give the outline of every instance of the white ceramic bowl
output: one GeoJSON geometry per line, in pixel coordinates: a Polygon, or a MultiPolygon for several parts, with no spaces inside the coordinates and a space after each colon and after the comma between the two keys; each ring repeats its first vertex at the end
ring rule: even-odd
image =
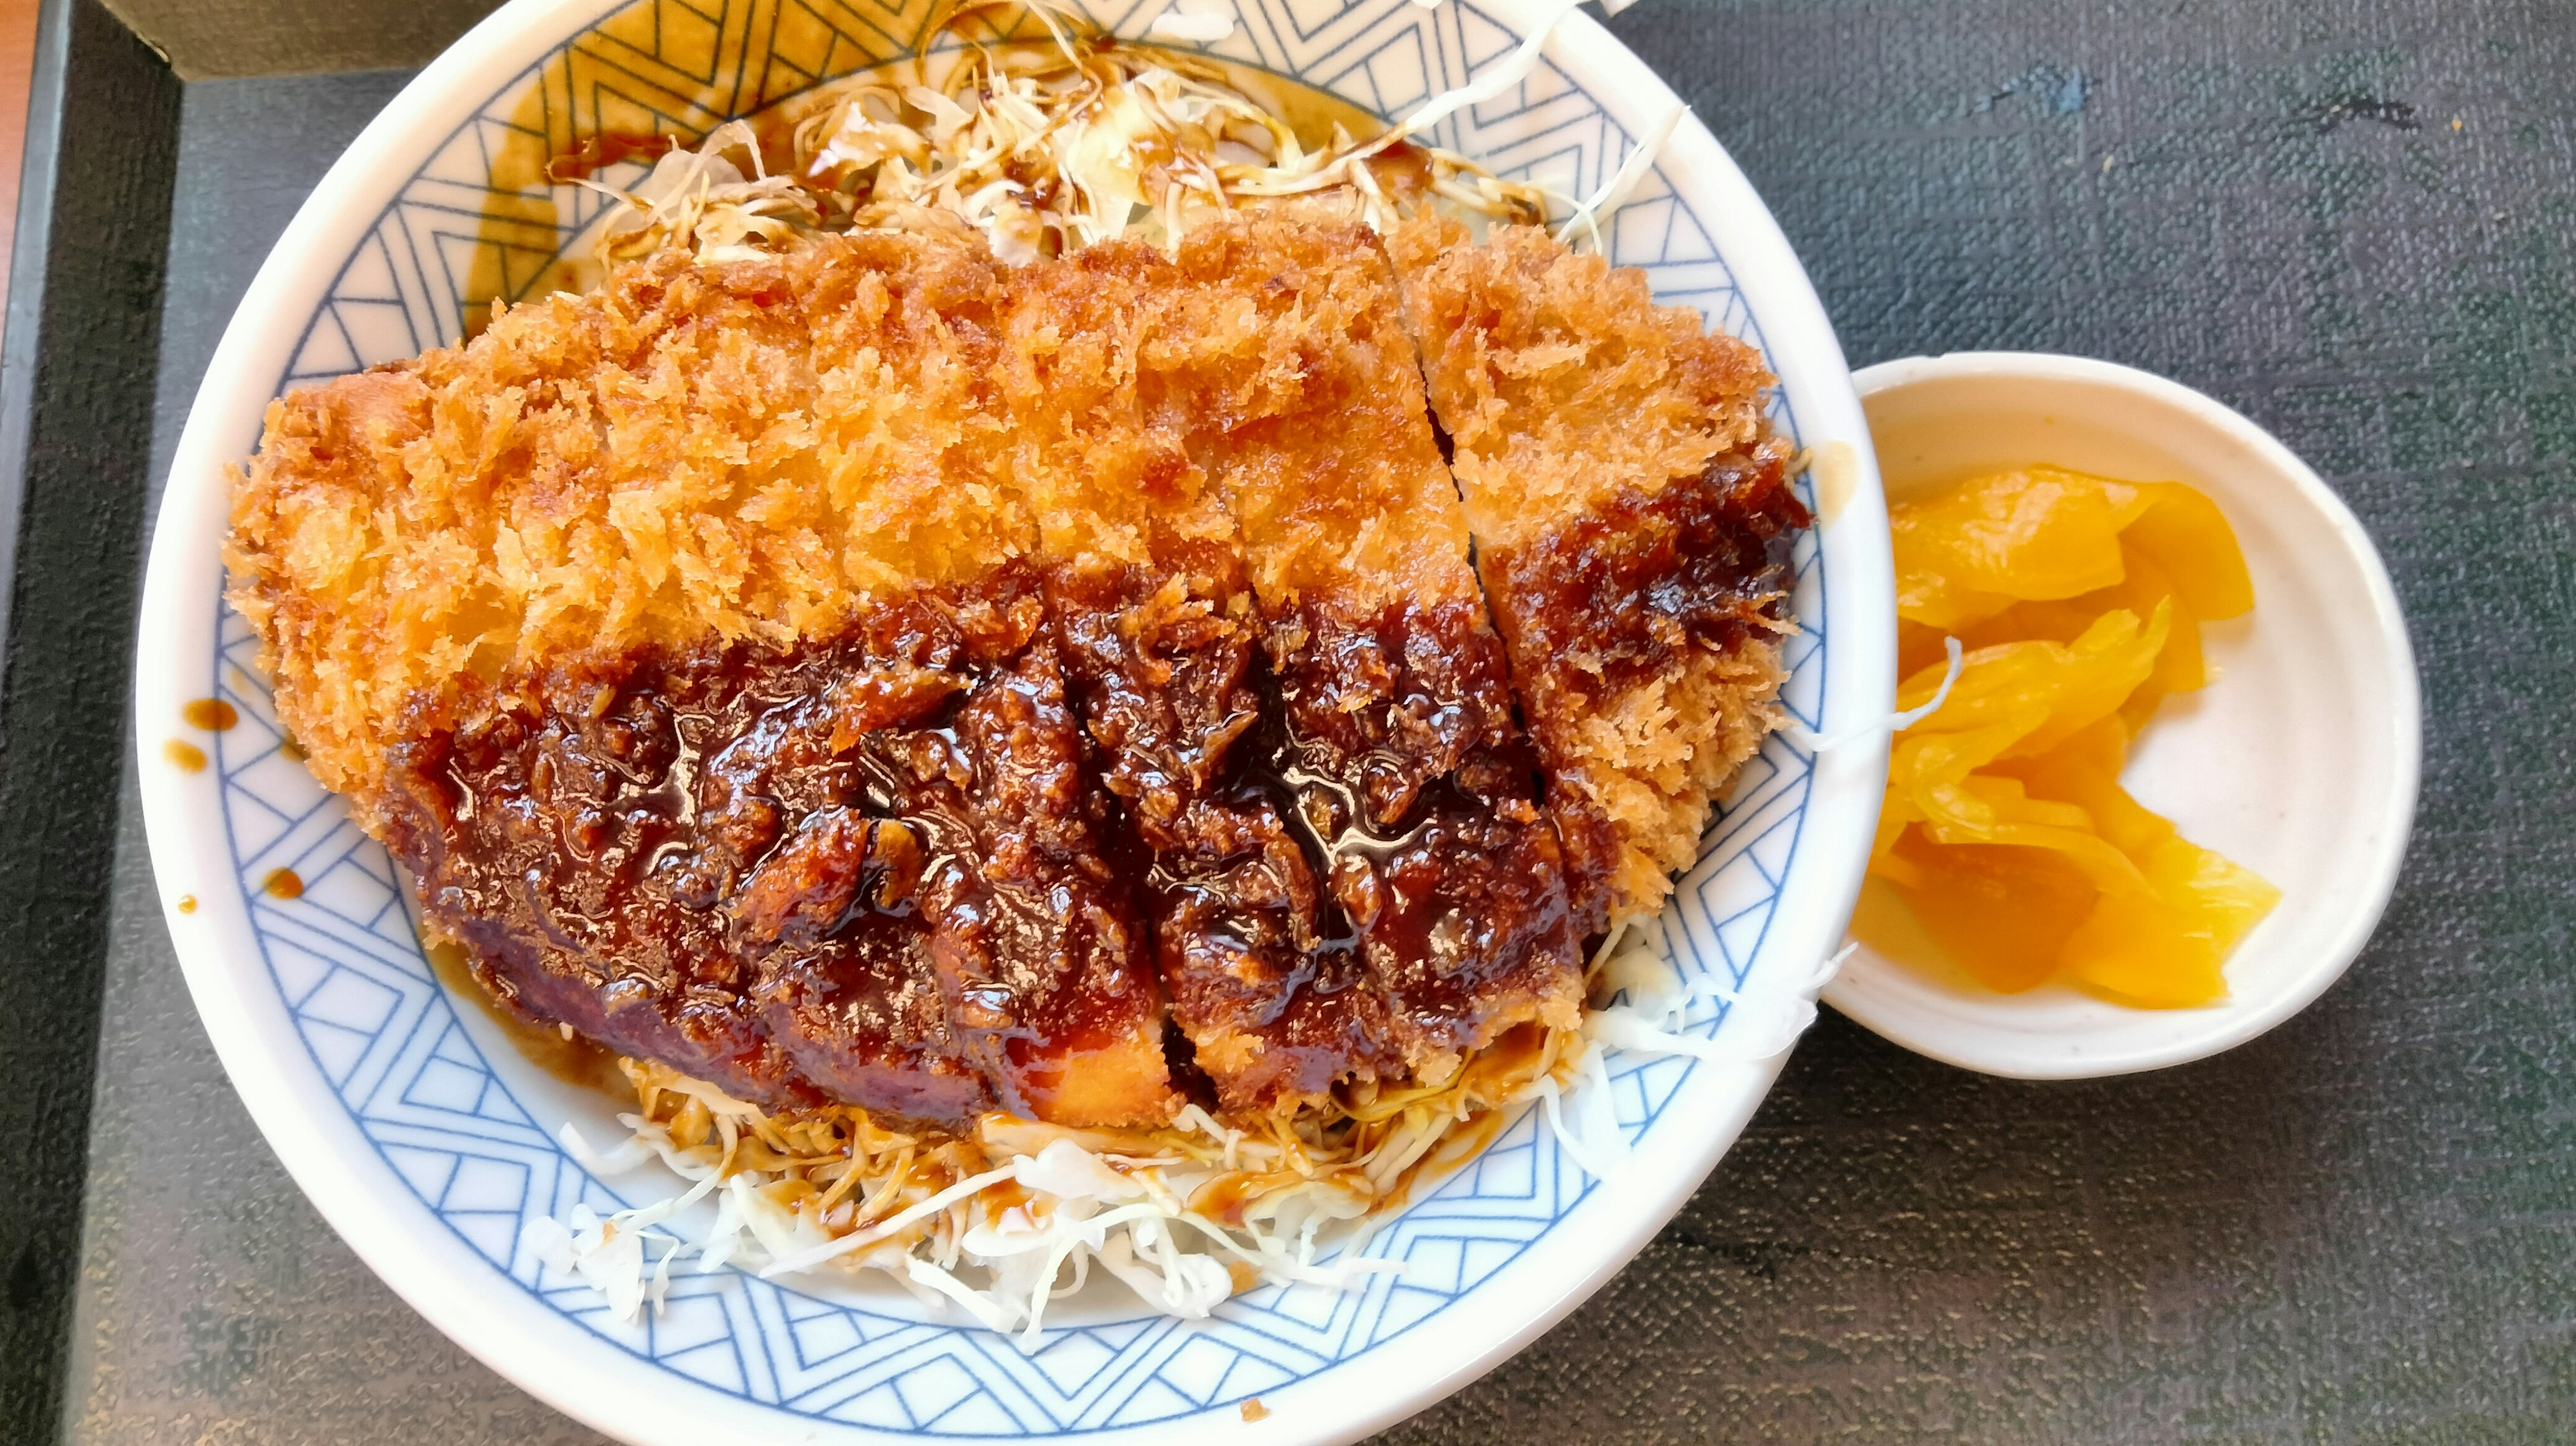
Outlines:
{"type": "MultiPolygon", "coordinates": [[[[152,852],[178,953],[210,1034],[247,1106],[300,1184],[365,1260],[433,1323],[535,1396],[630,1442],[853,1441],[940,1435],[1178,1442],[1244,1429],[1276,1443],[1347,1440],[1400,1419],[1506,1358],[1598,1287],[1669,1218],[1735,1137],[1777,1072],[1781,1021],[1794,1022],[1851,909],[1880,790],[1884,749],[1850,748],[1823,767],[1779,740],[1752,767],[1659,932],[1678,968],[1740,993],[1692,1018],[1726,1060],[1613,1057],[1613,1107],[1637,1155],[1613,1189],[1585,1177],[1529,1117],[1385,1227],[1371,1248],[1408,1266],[1350,1295],[1262,1287],[1200,1322],[1172,1322],[1111,1291],[1050,1311],[1048,1342],[1033,1354],[882,1286],[680,1272],[667,1315],[623,1324],[586,1288],[544,1266],[529,1225],[583,1202],[605,1209],[670,1193],[668,1179],[592,1179],[556,1143],[562,1124],[614,1139],[613,1102],[550,1079],[439,985],[420,955],[403,883],[280,743],[247,628],[219,603],[226,466],[255,445],[264,406],[280,389],[408,355],[460,336],[479,277],[523,292],[599,212],[598,198],[567,186],[495,192],[491,157],[527,134],[562,152],[579,131],[657,125],[691,132],[919,43],[928,0],[850,7],[771,0],[513,0],[422,73],[357,140],[290,224],[226,333],[182,437],[153,546],[137,663],[136,726],[152,852]],[[191,729],[182,708],[211,694],[234,703],[243,722],[221,734],[191,729]],[[203,748],[214,766],[185,773],[164,756],[173,738],[203,748]],[[279,867],[304,879],[300,898],[262,893],[279,867]],[[1271,1414],[1254,1428],[1238,1412],[1255,1395],[1271,1414]]],[[[1804,724],[1834,733],[1885,716],[1892,688],[1892,606],[1885,527],[1861,414],[1835,339],[1796,260],[1743,177],[1697,123],[1684,123],[1609,233],[1614,259],[1647,267],[1660,294],[1757,343],[1780,379],[1777,423],[1824,460],[1833,521],[1801,544],[1788,704],[1804,724]]],[[[1501,59],[1544,6],[1536,1],[1244,0],[1236,34],[1209,49],[1332,89],[1382,114],[1401,113],[1501,59]]],[[[1438,139],[1507,171],[1589,195],[1676,101],[1646,66],[1586,18],[1571,18],[1524,84],[1441,125],[1438,139]]],[[[1102,17],[1135,37],[1163,6],[1156,0],[1102,17]]]]}
{"type": "Polygon", "coordinates": [[[2195,1060],[2251,1039],[2306,1007],[2340,976],[2370,936],[2394,884],[2411,829],[2420,767],[2420,700],[2408,636],[2382,562],[2356,519],[2308,466],[2252,422],[2208,397],[2155,375],[2105,362],[2041,354],[1963,353],[1892,361],[1856,373],[1891,500],[2013,465],[2048,463],[2130,480],[2181,480],[2213,497],[2238,534],[2254,584],[2257,604],[2249,617],[2205,626],[2205,645],[2220,677],[2202,692],[2169,698],[2141,738],[2124,781],[2145,805],[2175,820],[2183,835],[2256,870],[2282,890],[2282,901],[2241,943],[2225,968],[2229,997],[2204,1009],[2136,1010],[2112,1005],[2056,983],[2008,996],[1857,950],[1823,997],[1840,1012],[1909,1049],[1974,1070],[2026,1078],[2072,1078],[2132,1072],[2195,1060]]]}

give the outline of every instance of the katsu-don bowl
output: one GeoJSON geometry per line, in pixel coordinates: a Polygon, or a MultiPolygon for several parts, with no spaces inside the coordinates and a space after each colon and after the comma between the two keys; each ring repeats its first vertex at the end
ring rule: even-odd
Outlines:
{"type": "MultiPolygon", "coordinates": [[[[614,201],[524,158],[586,153],[611,187],[645,174],[587,138],[667,134],[685,142],[833,80],[908,57],[934,33],[932,7],[514,0],[424,71],[353,144],[294,219],[228,328],[180,442],[153,545],[137,661],[136,728],[152,853],[170,932],[207,1029],[245,1103],[301,1187],[372,1268],[443,1332],[529,1392],[612,1436],[645,1443],[970,1437],[1177,1441],[1237,1430],[1282,1441],[1347,1441],[1406,1416],[1507,1360],[1626,1263],[1704,1180],[1768,1089],[1824,981],[1857,892],[1883,785],[1895,631],[1886,524],[1865,424],[1832,330],[1799,264],[1743,175],[1646,66],[1588,18],[1536,0],[1199,3],[1156,34],[1160,3],[1094,14],[1115,35],[1196,50],[1393,118],[1507,65],[1525,35],[1557,22],[1525,77],[1438,120],[1428,137],[1505,177],[1589,197],[1625,168],[1635,185],[1599,229],[1612,262],[1644,269],[1655,296],[1754,346],[1772,375],[1768,420],[1805,463],[1791,484],[1816,524],[1797,538],[1779,704],[1788,722],[1742,770],[1662,913],[1632,936],[1685,985],[1677,1049],[1605,1051],[1583,1159],[1535,1103],[1510,1113],[1479,1153],[1419,1183],[1368,1235],[1333,1245],[1387,1262],[1340,1285],[1255,1283],[1194,1320],[1161,1313],[1105,1279],[1053,1305],[1041,1335],[1009,1337],[891,1283],[682,1266],[655,1307],[623,1311],[559,1260],[564,1217],[604,1216],[670,1190],[612,1172],[565,1138],[619,1139],[621,1102],[527,1044],[422,947],[419,908],[397,864],[317,781],[278,720],[252,624],[224,602],[229,469],[253,452],[274,397],[458,341],[482,327],[493,302],[535,299],[564,284],[566,256],[614,201]],[[1652,140],[1651,166],[1622,166],[1652,140]]],[[[711,1201],[658,1227],[683,1241],[710,1228],[711,1201]]]]}

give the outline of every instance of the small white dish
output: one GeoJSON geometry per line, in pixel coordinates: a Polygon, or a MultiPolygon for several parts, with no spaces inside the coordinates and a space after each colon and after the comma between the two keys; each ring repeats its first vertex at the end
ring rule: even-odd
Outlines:
{"type": "Polygon", "coordinates": [[[2284,896],[2226,963],[2227,998],[2198,1009],[2146,1010],[2118,1007],[2058,983],[2007,996],[1857,949],[1823,998],[1842,1013],[1905,1048],[1972,1070],[2019,1078],[2084,1078],[2159,1068],[2205,1057],[2252,1039],[2299,1012],[2339,978],[2369,938],[2392,892],[2412,826],[2421,760],[2421,700],[2408,635],[2384,566],[2356,518],[2307,465],[2246,417],[2173,381],[2107,362],[2044,354],[1963,353],[1888,361],[1855,374],[1891,504],[1990,470],[2043,462],[2135,481],[2181,480],[2214,498],[2236,531],[2254,581],[2257,605],[2248,617],[2206,627],[2206,648],[2220,676],[2202,692],[2169,698],[2137,745],[2124,781],[2145,805],[2175,820],[2184,835],[2262,873],[2284,896]]]}

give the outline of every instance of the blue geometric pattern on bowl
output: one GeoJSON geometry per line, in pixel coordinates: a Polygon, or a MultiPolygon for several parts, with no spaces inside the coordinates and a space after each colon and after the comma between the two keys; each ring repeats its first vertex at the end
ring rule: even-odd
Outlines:
{"type": "MultiPolygon", "coordinates": [[[[244,724],[215,738],[232,859],[271,977],[310,1055],[362,1132],[432,1213],[499,1271],[586,1329],[693,1383],[797,1414],[899,1431],[956,1436],[1047,1436],[1134,1425],[1227,1407],[1371,1350],[1462,1305],[1594,1187],[1527,1111],[1480,1156],[1378,1231],[1368,1251],[1407,1266],[1348,1293],[1265,1285],[1196,1323],[1149,1315],[1052,1331],[1036,1352],[895,1296],[864,1307],[738,1273],[675,1272],[667,1313],[623,1325],[584,1284],[543,1267],[527,1240],[528,1224],[585,1202],[603,1213],[630,1203],[576,1166],[491,1067],[428,966],[395,867],[283,746],[247,624],[226,610],[212,667],[215,692],[238,706],[244,724]],[[281,867],[305,881],[299,898],[273,898],[262,886],[281,867]]],[[[504,85],[391,203],[310,322],[283,386],[321,380],[458,339],[479,286],[522,295],[604,203],[575,187],[496,187],[533,140],[558,153],[580,132],[658,128],[694,133],[816,83],[913,52],[929,8],[797,0],[640,0],[504,85]]],[[[1406,0],[1245,0],[1236,35],[1205,50],[1323,86],[1384,115],[1401,115],[1509,51],[1519,37],[1460,0],[1430,10],[1406,0]]],[[[1751,765],[1662,923],[1666,956],[1685,975],[1740,988],[1754,970],[1805,966],[1762,954],[1774,904],[1798,843],[1812,761],[1776,737],[1751,765]]],[[[1545,63],[1514,92],[1442,122],[1436,139],[1503,172],[1584,196],[1615,170],[1634,140],[1564,75],[1545,63]]],[[[1708,226],[1652,175],[1605,231],[1613,260],[1648,270],[1657,294],[1761,345],[1708,226]]],[[[1810,727],[1820,718],[1826,619],[1813,535],[1797,546],[1799,633],[1787,642],[1785,704],[1810,727]]],[[[1651,1133],[1694,1061],[1612,1056],[1618,1118],[1632,1143],[1651,1133]]],[[[1103,15],[1120,34],[1139,35],[1163,0],[1147,0],[1132,13],[1103,15]]],[[[1699,1003],[1687,1028],[1704,1036],[1724,1028],[1725,1006],[1699,1003]]],[[[1774,422],[1794,440],[1795,419],[1780,401],[1774,422]]]]}

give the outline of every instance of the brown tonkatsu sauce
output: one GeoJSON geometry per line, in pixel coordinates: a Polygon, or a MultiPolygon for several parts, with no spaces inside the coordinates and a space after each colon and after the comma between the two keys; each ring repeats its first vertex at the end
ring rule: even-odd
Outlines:
{"type": "Polygon", "coordinates": [[[1201,1059],[1227,1107],[1265,1108],[1282,1095],[1319,1094],[1345,1075],[1401,1069],[1381,995],[1362,986],[1361,962],[1345,948],[1330,948],[1317,869],[1284,817],[1285,794],[1245,778],[1276,726],[1276,703],[1258,638],[1235,593],[1193,597],[1183,583],[1140,569],[1123,578],[1061,574],[1049,584],[1067,671],[1099,755],[1101,781],[1122,803],[1156,934],[1159,969],[1181,1038],[1214,1046],[1201,1059]],[[1252,1056],[1219,1042],[1228,1036],[1251,1042],[1252,1056]]]}
{"type": "Polygon", "coordinates": [[[558,1025],[534,1023],[507,1007],[477,981],[469,955],[461,946],[445,941],[429,944],[424,950],[433,975],[454,994],[470,1001],[498,1028],[518,1054],[561,1082],[612,1093],[627,1083],[614,1054],[584,1036],[567,1033],[558,1025]]]}
{"type": "Polygon", "coordinates": [[[1061,577],[1050,585],[1068,673],[1102,758],[1101,775],[1132,823],[1176,1024],[1212,1051],[1201,1056],[1228,1107],[1262,1109],[1327,1092],[1344,1079],[1404,1081],[1420,1060],[1481,1045],[1507,1013],[1573,970],[1575,947],[1554,834],[1535,806],[1536,762],[1514,724],[1499,644],[1475,609],[1391,607],[1357,621],[1310,602],[1261,630],[1219,600],[1188,601],[1182,589],[1142,572],[1122,579],[1061,577]]]}
{"type": "Polygon", "coordinates": [[[398,750],[387,812],[434,929],[466,946],[478,981],[516,1011],[778,1107],[841,1100],[903,1118],[955,1122],[985,1108],[1058,1118],[1073,1074],[1083,1115],[1168,1111],[1160,980],[1183,1038],[1171,1073],[1195,1081],[1186,1039],[1222,1028],[1259,1040],[1257,1064],[1219,1074],[1220,1102],[1262,1109],[1355,1079],[1404,1081],[1419,1060],[1485,1043],[1500,1014],[1573,967],[1575,948],[1555,836],[1537,809],[1535,760],[1513,724],[1498,642],[1471,609],[1390,608],[1355,623],[1313,604],[1266,628],[1142,583],[1055,578],[1046,594],[1009,575],[968,595],[929,594],[876,613],[830,642],[780,651],[743,643],[527,680],[478,705],[470,728],[428,731],[398,750]],[[1142,1030],[1153,1061],[1119,1046],[1142,1030]]]}
{"type": "Polygon", "coordinates": [[[1246,751],[1240,785],[1280,799],[1301,847],[1325,880],[1329,935],[1362,958],[1389,995],[1400,1028],[1423,1050],[1458,1050],[1481,1043],[1495,1030],[1489,1006],[1545,992],[1543,981],[1574,966],[1575,951],[1556,836],[1537,811],[1537,757],[1516,725],[1502,647],[1473,602],[1429,608],[1400,603],[1356,619],[1310,600],[1271,625],[1266,643],[1279,703],[1246,751]]]}
{"type": "Polygon", "coordinates": [[[1008,575],[970,593],[927,594],[878,610],[831,640],[780,651],[743,643],[636,661],[616,672],[553,673],[506,691],[464,731],[433,731],[398,750],[389,796],[395,846],[417,875],[431,924],[470,947],[483,984],[520,1010],[774,1106],[839,1099],[903,1118],[955,1122],[991,1106],[1052,1118],[1066,1060],[1143,1033],[1154,1078],[1130,1082],[1149,1112],[1162,1096],[1159,1006],[1127,892],[1103,860],[1079,775],[1081,749],[1032,588],[1008,575]]]}
{"type": "Polygon", "coordinates": [[[1732,651],[1753,633],[1777,627],[1794,574],[1789,555],[1796,533],[1809,525],[1808,512],[1789,487],[1777,448],[1753,454],[1722,453],[1696,478],[1675,481],[1649,497],[1626,491],[1575,523],[1518,548],[1488,550],[1482,566],[1510,581],[1504,592],[1515,601],[1509,625],[1541,655],[1565,659],[1570,682],[1576,671],[1599,680],[1590,689],[1605,693],[1669,669],[1676,655],[1693,648],[1732,651]]]}

